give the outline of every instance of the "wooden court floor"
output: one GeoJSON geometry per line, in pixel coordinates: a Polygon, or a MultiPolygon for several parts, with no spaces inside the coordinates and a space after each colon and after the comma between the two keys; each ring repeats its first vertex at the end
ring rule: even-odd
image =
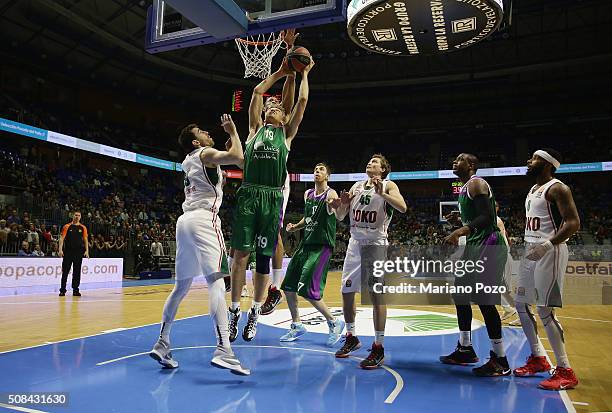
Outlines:
{"type": "MultiPolygon", "coordinates": [[[[0,352],[103,333],[108,330],[140,326],[159,322],[165,300],[172,288],[172,284],[140,286],[112,289],[84,290],[82,297],[58,297],[53,294],[0,297],[0,323],[4,328],[4,334],[0,335],[0,352]]],[[[570,361],[580,380],[578,388],[567,392],[578,412],[612,411],[612,355],[610,351],[612,340],[612,306],[595,305],[587,306],[571,305],[556,312],[564,328],[570,361]]],[[[207,290],[203,284],[195,284],[179,309],[177,319],[208,313],[207,290]]],[[[340,306],[339,273],[330,273],[326,290],[326,302],[331,306],[340,306]]],[[[454,306],[420,306],[410,308],[450,313],[454,313],[454,306]]],[[[244,298],[243,309],[250,305],[250,298],[244,298]]],[[[547,340],[542,336],[544,345],[552,356],[547,340]]],[[[480,319],[480,312],[475,308],[474,315],[480,319]]],[[[545,331],[540,325],[539,332],[545,331]]]]}

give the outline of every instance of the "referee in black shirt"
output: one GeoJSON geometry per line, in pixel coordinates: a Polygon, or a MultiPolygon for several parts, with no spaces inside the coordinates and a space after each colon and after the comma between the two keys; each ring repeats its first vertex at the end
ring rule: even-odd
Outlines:
{"type": "Polygon", "coordinates": [[[73,268],[72,282],[73,296],[81,296],[79,290],[81,274],[81,266],[83,257],[89,258],[89,254],[88,235],[86,227],[80,223],[81,215],[80,211],[74,211],[73,216],[73,220],[62,228],[59,241],[59,256],[63,257],[62,266],[62,274],[60,291],[59,296],[65,296],[66,290],[67,277],[71,267],[73,268]]]}

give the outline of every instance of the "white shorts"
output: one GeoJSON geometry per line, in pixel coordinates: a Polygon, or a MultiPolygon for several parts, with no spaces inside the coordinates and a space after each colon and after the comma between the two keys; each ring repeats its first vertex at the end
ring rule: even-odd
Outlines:
{"type": "MultiPolygon", "coordinates": [[[[388,246],[388,239],[367,240],[356,240],[351,237],[348,243],[346,254],[343,266],[341,290],[342,293],[353,293],[361,291],[361,268],[362,260],[360,247],[365,245],[388,246]]],[[[377,259],[386,259],[386,255],[385,257],[377,257],[377,259]]]]}
{"type": "Polygon", "coordinates": [[[176,254],[175,271],[177,280],[187,279],[203,275],[207,276],[222,272],[222,264],[226,272],[226,260],[225,244],[221,227],[221,221],[219,217],[208,210],[199,209],[194,211],[189,211],[178,217],[176,225],[176,254]]]}
{"type": "MultiPolygon", "coordinates": [[[[520,264],[515,297],[515,301],[528,304],[534,304],[538,306],[557,307],[562,307],[563,282],[569,256],[568,249],[566,244],[560,244],[548,251],[539,261],[533,261],[523,258],[520,264]]],[[[525,252],[529,251],[535,244],[527,243],[525,252]]]]}

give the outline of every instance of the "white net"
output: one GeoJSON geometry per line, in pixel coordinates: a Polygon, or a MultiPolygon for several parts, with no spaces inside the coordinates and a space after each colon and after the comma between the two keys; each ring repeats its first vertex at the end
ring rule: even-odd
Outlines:
{"type": "Polygon", "coordinates": [[[236,44],[245,66],[245,78],[252,76],[264,79],[271,75],[271,69],[272,59],[276,54],[283,44],[283,37],[282,33],[267,33],[247,37],[246,39],[235,39],[236,44]]]}

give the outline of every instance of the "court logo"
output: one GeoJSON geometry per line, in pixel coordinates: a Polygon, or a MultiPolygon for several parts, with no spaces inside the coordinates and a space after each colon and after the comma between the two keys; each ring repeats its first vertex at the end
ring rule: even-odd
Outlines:
{"type": "Polygon", "coordinates": [[[396,320],[402,322],[404,325],[404,331],[408,333],[426,331],[435,331],[451,329],[457,327],[457,319],[443,314],[424,314],[420,315],[411,315],[391,317],[387,318],[390,320],[396,320]]]}
{"type": "Polygon", "coordinates": [[[458,33],[467,32],[476,30],[476,17],[472,17],[464,19],[452,21],[452,33],[458,33]]]}
{"type": "MultiPolygon", "coordinates": [[[[459,332],[457,323],[457,319],[455,315],[429,311],[425,311],[398,309],[388,309],[388,315],[385,336],[421,336],[454,334],[459,332]]],[[[329,328],[325,319],[319,312],[312,308],[299,308],[301,322],[310,333],[329,334],[329,328]]],[[[278,336],[284,334],[284,330],[289,329],[292,322],[291,314],[288,309],[280,309],[270,315],[259,317],[259,323],[278,328],[278,336]]],[[[371,308],[358,307],[355,321],[357,335],[362,336],[374,336],[374,331],[371,308]]],[[[329,309],[335,317],[343,318],[343,313],[341,308],[336,307],[329,309]]],[[[472,321],[472,331],[480,328],[484,325],[477,320],[472,321]]]]}
{"type": "Polygon", "coordinates": [[[379,42],[388,41],[393,41],[397,40],[397,37],[394,28],[389,28],[391,29],[384,29],[372,30],[372,35],[374,36],[375,40],[379,42]]]}

